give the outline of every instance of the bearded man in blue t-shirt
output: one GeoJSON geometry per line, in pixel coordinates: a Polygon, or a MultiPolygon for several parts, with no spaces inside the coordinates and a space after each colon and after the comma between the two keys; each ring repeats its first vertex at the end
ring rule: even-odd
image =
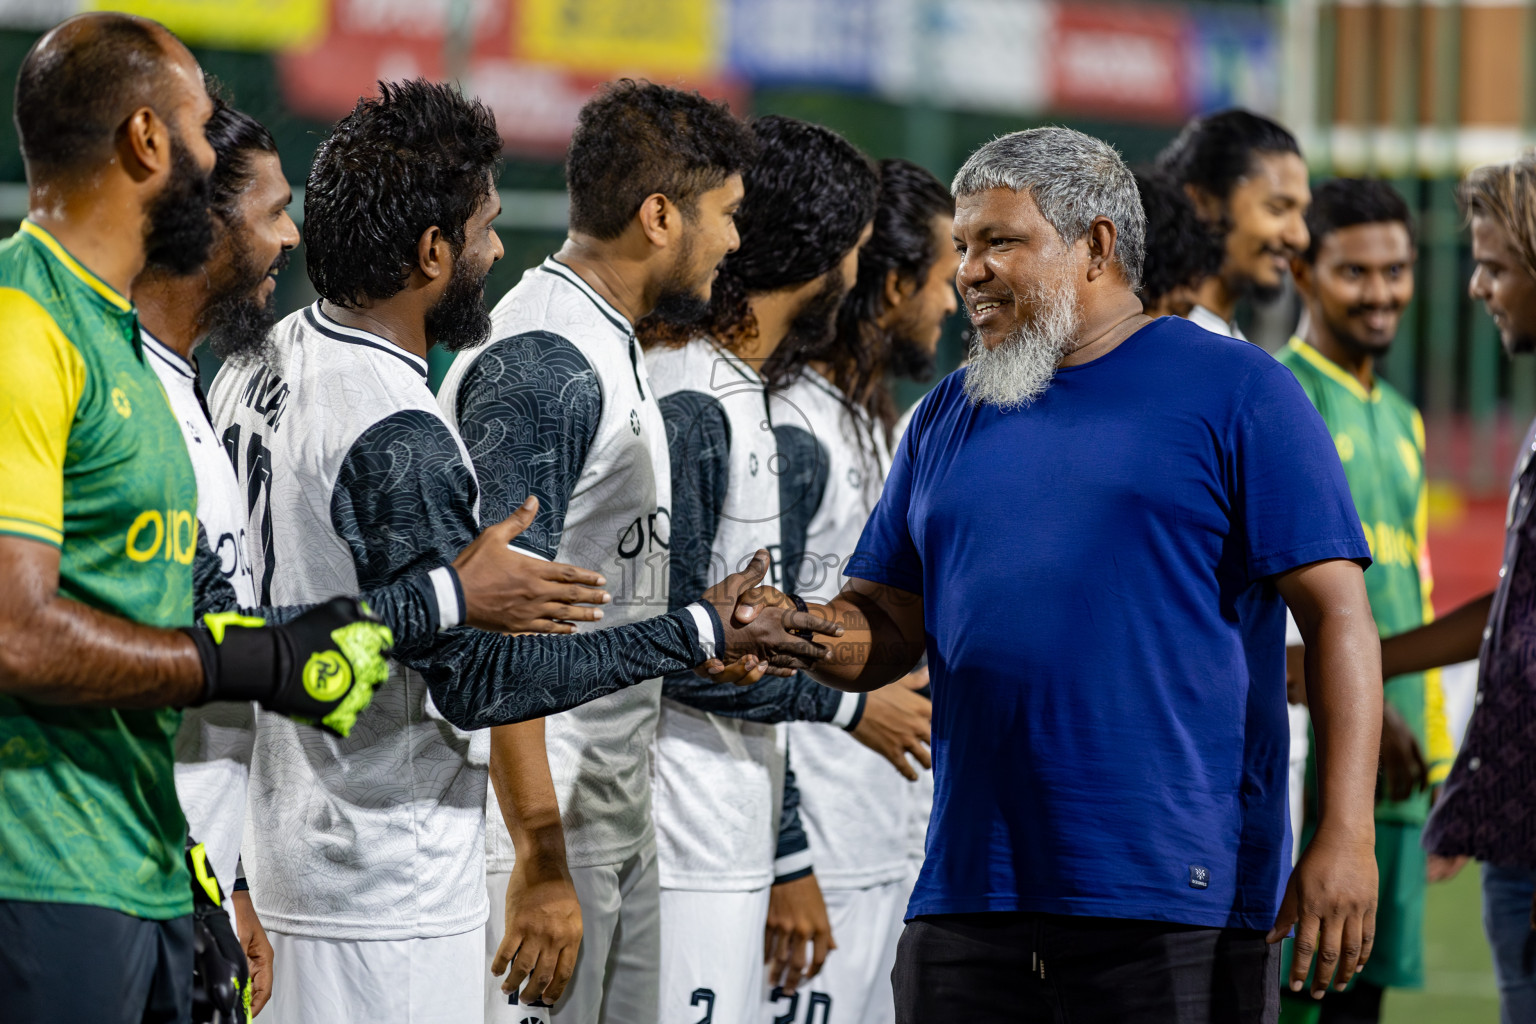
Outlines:
{"type": "Polygon", "coordinates": [[[1266,1022],[1278,1015],[1279,941],[1295,923],[1299,938],[1288,982],[1300,989],[1316,953],[1318,989],[1344,984],[1369,957],[1377,886],[1372,817],[1381,707],[1380,654],[1362,576],[1370,557],[1330,435],[1291,374],[1261,350],[1172,317],[1149,319],[1137,299],[1145,227],[1135,181],[1111,146],[1068,129],[1045,128],[1005,136],[978,149],[955,178],[958,287],[977,332],[969,367],[949,376],[919,406],[830,611],[847,629],[813,673],[831,687],[867,691],[907,673],[926,649],[931,672],[936,793],[927,851],[893,976],[899,1021],[1266,1022]],[[1288,737],[1284,667],[1285,606],[1306,635],[1308,691],[1319,743],[1322,827],[1292,872],[1286,796],[1288,737]]]}

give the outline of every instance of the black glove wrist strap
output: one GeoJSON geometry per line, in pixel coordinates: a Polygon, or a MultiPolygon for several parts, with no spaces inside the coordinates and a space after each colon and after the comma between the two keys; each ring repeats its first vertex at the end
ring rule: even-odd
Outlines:
{"type": "Polygon", "coordinates": [[[191,627],[181,630],[191,637],[198,650],[204,673],[204,690],[198,704],[214,701],[267,701],[277,692],[285,660],[278,630],[234,628],[227,630],[221,643],[216,643],[205,628],[191,627]]]}

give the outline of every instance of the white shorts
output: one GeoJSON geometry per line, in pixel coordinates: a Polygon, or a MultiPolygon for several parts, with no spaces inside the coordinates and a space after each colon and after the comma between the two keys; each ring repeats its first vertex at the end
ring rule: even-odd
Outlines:
{"type": "Polygon", "coordinates": [[[822,890],[837,948],[830,953],[819,976],[801,985],[795,996],[779,996],[757,1019],[764,1024],[784,1021],[796,1024],[893,1024],[895,1017],[891,977],[910,887],[910,877],[858,890],[822,890]]]}
{"type": "Polygon", "coordinates": [[[767,995],[764,956],[764,938],[770,890],[766,887],[748,892],[720,892],[662,889],[660,893],[661,925],[660,989],[659,1024],[756,1024],[761,1018],[767,995]]]}
{"type": "Polygon", "coordinates": [[[482,928],[450,936],[399,940],[333,940],[286,934],[272,929],[268,933],[274,952],[273,992],[260,1024],[480,1024],[483,1017],[482,928]]]}
{"type": "Polygon", "coordinates": [[[559,1024],[655,1024],[658,1003],[660,926],[659,887],[655,846],[653,842],[620,864],[569,869],[581,905],[583,936],[573,975],[562,997],[552,1009],[525,1006],[501,990],[502,979],[491,974],[490,967],[505,931],[505,901],[510,872],[488,873],[488,893],[492,908],[485,932],[485,1024],[524,1024],[529,1020],[559,1024]]]}

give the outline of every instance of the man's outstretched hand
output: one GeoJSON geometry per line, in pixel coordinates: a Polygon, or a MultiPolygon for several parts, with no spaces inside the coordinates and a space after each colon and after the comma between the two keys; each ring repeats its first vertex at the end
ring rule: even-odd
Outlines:
{"type": "Polygon", "coordinates": [[[1379,875],[1371,840],[1339,837],[1320,829],[1303,853],[1289,880],[1275,925],[1267,937],[1270,943],[1281,941],[1295,924],[1294,954],[1287,981],[1293,991],[1301,991],[1315,956],[1317,963],[1310,995],[1320,1000],[1331,982],[1341,992],[1369,959],[1373,947],[1379,875]]]}
{"type": "Polygon", "coordinates": [[[538,498],[531,496],[511,516],[485,530],[460,552],[453,564],[464,593],[466,624],[485,630],[508,633],[572,633],[577,628],[572,623],[599,621],[603,616],[602,609],[589,606],[607,604],[612,598],[602,589],[606,580],[596,572],[519,553],[508,545],[531,525],[539,508],[538,498]]]}
{"type": "Polygon", "coordinates": [[[757,682],[764,674],[793,675],[793,669],[771,667],[767,660],[777,655],[788,655],[803,663],[815,663],[829,654],[828,648],[795,633],[839,637],[844,632],[841,626],[815,613],[798,611],[791,599],[775,588],[760,586],[772,561],[766,549],[759,549],[748,566],[711,587],[702,598],[716,610],[725,634],[726,649],[699,667],[711,680],[746,685],[757,682]]]}

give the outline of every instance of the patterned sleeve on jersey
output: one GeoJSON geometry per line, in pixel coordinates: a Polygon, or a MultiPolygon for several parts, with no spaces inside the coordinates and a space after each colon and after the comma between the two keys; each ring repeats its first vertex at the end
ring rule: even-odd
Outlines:
{"type": "MultiPolygon", "coordinates": [[[[724,410],[716,398],[696,391],[681,391],[662,397],[658,403],[666,424],[672,475],[672,510],[670,544],[670,606],[675,609],[701,596],[718,573],[712,562],[713,543],[729,477],[730,428],[724,410]]],[[[663,683],[663,695],[699,710],[762,723],[793,721],[831,722],[837,714],[842,694],[800,674],[786,678],[771,676],[748,688],[728,683],[713,684],[689,671],[668,676],[663,683]]]]}
{"type": "MultiPolygon", "coordinates": [[[[360,587],[371,601],[380,590],[412,576],[422,576],[436,567],[449,564],[478,533],[475,517],[476,482],[448,426],[432,412],[409,408],[391,414],[361,433],[348,452],[340,468],[331,502],[332,525],[351,550],[360,587]]],[[[396,656],[407,662],[412,654],[425,655],[435,640],[435,633],[411,629],[408,636],[396,636],[396,656]]]]}
{"type": "Polygon", "coordinates": [[[803,560],[807,557],[806,542],[810,521],[821,505],[828,482],[830,460],[825,445],[808,431],[798,426],[775,426],[774,431],[779,457],[781,560],[784,577],[784,590],[788,593],[798,593],[803,560]]]}
{"type": "MultiPolygon", "coordinates": [[[[705,660],[689,612],[680,612],[609,630],[562,636],[510,636],[460,627],[434,636],[430,644],[397,639],[392,657],[424,673],[437,710],[452,724],[468,731],[555,714],[647,679],[684,670],[705,660]]],[[[445,422],[430,413],[408,409],[385,418],[359,436],[342,465],[332,502],[333,525],[352,549],[360,583],[369,592],[449,563],[477,532],[474,518],[475,482],[445,422]]]]}
{"type": "Polygon", "coordinates": [[[530,493],[538,497],[540,509],[533,523],[513,543],[548,559],[554,559],[560,544],[566,512],[597,431],[602,409],[602,393],[596,374],[587,359],[568,339],[547,331],[534,331],[503,339],[489,346],[467,371],[457,393],[456,419],[482,489],[481,520],[487,524],[499,521],[517,509],[530,493]]]}
{"type": "Polygon", "coordinates": [[[786,744],[782,803],[774,866],[774,885],[793,881],[813,873],[812,859],[808,838],[799,814],[800,796],[791,762],[790,749],[786,744]]]}
{"type": "MultiPolygon", "coordinates": [[[[669,676],[663,680],[663,696],[697,709],[727,717],[769,724],[794,721],[832,723],[836,717],[844,697],[843,692],[823,685],[801,673],[788,677],[767,676],[755,685],[744,687],[729,683],[711,683],[689,671],[669,676]]],[[[859,693],[860,709],[865,695],[859,693]]]]}
{"type": "Polygon", "coordinates": [[[509,724],[559,713],[651,678],[687,671],[706,660],[689,612],[681,610],[611,629],[562,635],[510,635],[487,633],[463,627],[446,632],[428,660],[404,659],[425,674],[434,704],[447,720],[465,731],[509,724]]]}
{"type": "MultiPolygon", "coordinates": [[[[365,593],[361,599],[391,630],[399,647],[412,649],[429,644],[441,626],[437,593],[426,574],[417,574],[391,585],[365,593]]],[[[210,612],[238,611],[242,614],[262,617],[272,624],[285,624],[315,606],[311,604],[288,606],[244,608],[238,606],[236,592],[225,576],[218,556],[207,543],[205,531],[199,521],[198,545],[193,567],[194,601],[195,613],[198,618],[210,612]]]]}
{"type": "Polygon", "coordinates": [[[726,414],[717,398],[695,391],[680,391],[661,397],[658,402],[666,427],[671,469],[670,570],[670,607],[674,610],[700,598],[711,582],[713,544],[729,478],[730,429],[726,414]]]}

